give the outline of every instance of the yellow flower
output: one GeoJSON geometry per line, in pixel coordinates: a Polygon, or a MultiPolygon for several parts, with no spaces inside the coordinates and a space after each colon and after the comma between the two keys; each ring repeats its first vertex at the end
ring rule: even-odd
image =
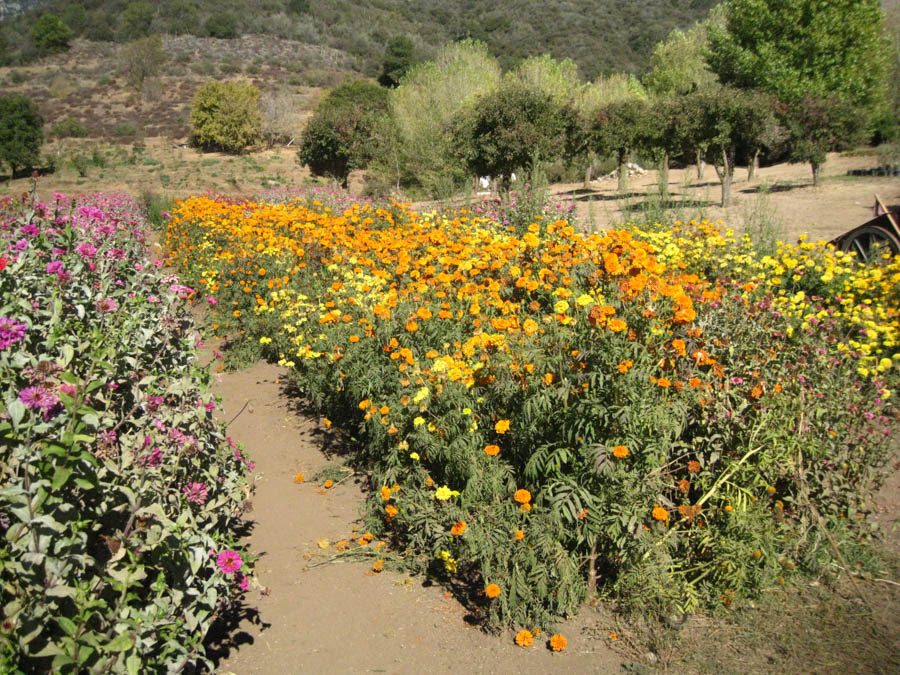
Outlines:
{"type": "Polygon", "coordinates": [[[451,490],[448,486],[444,485],[436,489],[435,494],[435,498],[442,501],[448,501],[451,497],[459,495],[459,491],[451,490]]]}
{"type": "Polygon", "coordinates": [[[495,425],[495,431],[499,434],[505,434],[509,430],[510,426],[510,420],[504,419],[500,419],[502,420],[497,421],[495,425]]]}
{"type": "Polygon", "coordinates": [[[425,424],[425,420],[422,416],[418,416],[414,418],[413,422],[415,427],[419,427],[425,424]]]}
{"type": "Polygon", "coordinates": [[[410,453],[409,457],[412,459],[417,461],[420,460],[420,457],[418,453],[414,452],[412,453],[410,453]]]}
{"type": "Polygon", "coordinates": [[[559,314],[564,314],[569,308],[569,303],[563,300],[560,300],[554,304],[554,311],[559,314]]]}

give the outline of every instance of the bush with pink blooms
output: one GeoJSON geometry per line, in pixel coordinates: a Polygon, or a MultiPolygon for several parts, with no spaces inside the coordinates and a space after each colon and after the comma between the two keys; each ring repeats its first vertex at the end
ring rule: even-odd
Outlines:
{"type": "Polygon", "coordinates": [[[209,371],[196,362],[200,341],[189,312],[193,291],[149,260],[144,220],[134,200],[117,194],[74,199],[55,194],[52,202],[0,200],[0,532],[0,672],[161,672],[206,663],[202,641],[213,620],[248,588],[251,564],[237,542],[237,531],[251,491],[247,474],[252,465],[213,418],[216,402],[209,389],[209,371]]]}

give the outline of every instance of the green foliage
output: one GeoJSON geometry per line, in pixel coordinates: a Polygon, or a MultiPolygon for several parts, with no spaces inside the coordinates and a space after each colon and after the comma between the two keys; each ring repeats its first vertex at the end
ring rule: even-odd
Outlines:
{"type": "Polygon", "coordinates": [[[186,34],[193,34],[197,35],[201,34],[198,4],[193,0],[174,0],[164,9],[167,31],[175,35],[186,34]]]}
{"type": "Polygon", "coordinates": [[[332,177],[346,186],[347,178],[351,170],[365,167],[373,153],[373,137],[380,119],[386,115],[388,110],[388,91],[374,83],[359,79],[350,79],[340,85],[323,98],[304,130],[297,157],[301,163],[308,166],[314,175],[332,177]]]}
{"type": "Polygon", "coordinates": [[[884,102],[887,59],[890,51],[884,35],[883,14],[878,0],[835,0],[828,2],[813,0],[735,0],[727,5],[725,28],[711,27],[708,62],[724,85],[760,89],[787,103],[796,103],[806,96],[839,100],[867,110],[871,114],[884,102]]]}
{"type": "Polygon", "coordinates": [[[79,3],[65,3],[68,5],[62,10],[61,18],[63,22],[74,34],[79,35],[83,32],[87,25],[88,17],[85,7],[79,3]]]}
{"type": "Polygon", "coordinates": [[[508,176],[515,172],[531,172],[537,162],[552,162],[567,154],[566,150],[570,148],[573,132],[578,126],[574,112],[563,108],[551,95],[539,90],[527,89],[517,82],[513,81],[479,98],[468,112],[463,114],[456,122],[458,148],[465,158],[469,172],[479,176],[503,176],[508,190],[508,176]]]}
{"type": "Polygon", "coordinates": [[[52,54],[64,52],[69,49],[71,37],[71,30],[59,17],[53,14],[45,13],[33,24],[31,33],[33,43],[41,54],[52,54]]]}
{"type": "Polygon", "coordinates": [[[645,101],[649,98],[645,89],[639,80],[633,75],[622,73],[616,73],[606,77],[602,77],[587,86],[582,88],[576,100],[576,106],[583,116],[589,120],[594,117],[601,108],[610,104],[634,100],[645,101]]]}
{"type": "Polygon", "coordinates": [[[500,80],[500,68],[485,46],[471,41],[465,41],[443,47],[435,61],[416,65],[408,73],[399,86],[391,91],[390,100],[392,123],[390,130],[397,135],[383,144],[392,157],[378,160],[378,171],[394,182],[418,187],[433,194],[449,195],[468,182],[464,164],[455,151],[450,124],[458,112],[472,105],[479,96],[496,88],[500,80]]]}
{"type": "Polygon", "coordinates": [[[37,107],[30,99],[22,95],[14,94],[0,97],[0,162],[10,167],[11,177],[15,177],[19,169],[33,167],[38,162],[40,149],[43,139],[43,120],[37,107]]]}
{"type": "Polygon", "coordinates": [[[861,109],[835,97],[825,98],[808,95],[791,104],[780,104],[778,108],[779,118],[788,131],[787,155],[790,162],[808,162],[812,166],[814,183],[818,185],[819,169],[825,162],[827,152],[844,150],[866,140],[866,122],[861,117],[861,109]]]}
{"type": "Polygon", "coordinates": [[[88,136],[88,131],[84,125],[77,119],[70,117],[64,117],[53,124],[50,128],[50,133],[53,137],[60,138],[82,138],[88,136]]]}
{"type": "Polygon", "coordinates": [[[715,74],[710,70],[704,55],[708,45],[708,30],[710,25],[721,25],[724,21],[724,13],[720,10],[712,13],[707,21],[696,25],[686,32],[679,30],[672,31],[666,38],[655,47],[650,60],[649,69],[642,79],[643,83],[651,93],[657,96],[685,95],[690,93],[707,89],[717,81],[715,74]]]}
{"type": "Polygon", "coordinates": [[[415,63],[415,48],[411,39],[406,36],[399,36],[390,40],[386,46],[379,83],[383,86],[392,88],[398,86],[404,76],[415,63]]]}
{"type": "Polygon", "coordinates": [[[0,315],[22,326],[21,336],[0,348],[0,396],[4,412],[0,425],[0,510],[3,514],[4,545],[0,552],[4,637],[0,645],[0,669],[4,672],[174,672],[207,662],[202,641],[218,612],[240,598],[248,565],[227,574],[216,565],[218,555],[235,548],[236,532],[249,490],[245,459],[210,413],[215,405],[208,370],[198,365],[188,290],[154,267],[146,256],[144,220],[133,201],[93,196],[80,198],[79,209],[66,197],[57,197],[56,210],[39,203],[19,214],[5,207],[0,215],[8,233],[28,227],[41,230],[0,275],[0,315]],[[110,229],[107,219],[121,224],[110,229]]]}
{"type": "Polygon", "coordinates": [[[159,75],[161,69],[168,59],[168,55],[163,47],[161,38],[157,34],[136,40],[123,48],[120,61],[128,83],[139,91],[147,79],[159,75]]]}
{"type": "Polygon", "coordinates": [[[239,153],[260,139],[262,122],[258,105],[260,93],[256,87],[242,83],[209,81],[199,89],[194,99],[191,114],[191,143],[206,150],[221,150],[233,153],[239,153]]]}
{"type": "Polygon", "coordinates": [[[225,39],[232,39],[239,36],[238,23],[235,15],[228,12],[213,13],[207,20],[205,24],[206,34],[210,37],[225,39]]]}
{"type": "Polygon", "coordinates": [[[578,75],[578,67],[570,58],[559,61],[546,54],[540,56],[528,58],[519,63],[514,70],[507,72],[503,79],[504,84],[517,85],[522,88],[550,96],[556,105],[570,104],[577,100],[583,87],[578,75]]]}
{"type": "Polygon", "coordinates": [[[620,192],[625,189],[627,173],[625,165],[629,153],[641,146],[642,139],[647,137],[647,127],[650,122],[650,107],[646,101],[636,98],[608,104],[600,109],[591,120],[588,133],[588,146],[599,155],[614,153],[617,159],[620,192]]]}
{"type": "Polygon", "coordinates": [[[119,18],[119,28],[117,36],[120,41],[132,41],[146,36],[150,33],[155,13],[153,5],[145,0],[138,0],[129,3],[119,18]]]}

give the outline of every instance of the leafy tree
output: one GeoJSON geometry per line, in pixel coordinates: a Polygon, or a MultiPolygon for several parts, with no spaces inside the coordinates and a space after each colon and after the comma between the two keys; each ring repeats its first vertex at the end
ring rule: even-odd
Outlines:
{"type": "Polygon", "coordinates": [[[643,77],[642,82],[650,93],[657,96],[676,96],[707,89],[717,81],[716,75],[709,68],[704,55],[708,42],[708,24],[704,22],[696,25],[686,32],[676,29],[656,46],[651,57],[649,70],[643,77]]]}
{"type": "Polygon", "coordinates": [[[61,15],[61,19],[70,29],[74,34],[78,35],[82,34],[86,27],[88,22],[87,12],[84,6],[78,3],[67,3],[67,4],[61,15]]]}
{"type": "Polygon", "coordinates": [[[309,12],[309,0],[288,0],[286,7],[291,12],[298,14],[305,14],[309,12]]]}
{"type": "Polygon", "coordinates": [[[322,100],[303,132],[298,157],[301,163],[308,166],[314,175],[329,176],[340,181],[345,188],[351,170],[364,168],[372,157],[373,149],[373,137],[380,119],[388,113],[389,92],[375,83],[359,79],[351,79],[338,86],[322,100]]]}
{"type": "Polygon", "coordinates": [[[237,20],[233,14],[226,12],[217,12],[210,15],[205,24],[206,32],[209,37],[224,39],[232,39],[238,37],[239,33],[237,20]]]}
{"type": "Polygon", "coordinates": [[[577,64],[570,59],[558,61],[549,55],[545,54],[540,56],[527,58],[519,63],[514,70],[507,72],[504,77],[504,84],[513,84],[535,92],[540,92],[551,97],[557,105],[563,105],[567,103],[574,103],[585,85],[579,80],[577,64]]]}
{"type": "Polygon", "coordinates": [[[717,92],[695,95],[685,99],[685,114],[697,121],[690,127],[697,136],[695,144],[705,148],[707,161],[713,163],[722,186],[721,207],[728,207],[730,199],[730,192],[735,166],[739,157],[751,157],[760,146],[765,135],[773,123],[772,100],[757,93],[725,88],[717,92]]]}
{"type": "Polygon", "coordinates": [[[481,97],[457,126],[460,134],[457,141],[464,154],[468,168],[477,175],[503,176],[504,189],[508,189],[508,179],[511,173],[521,170],[532,171],[535,161],[553,161],[565,155],[571,146],[572,130],[578,125],[574,112],[560,106],[550,94],[526,88],[515,82],[511,82],[481,97]]]}
{"type": "Polygon", "coordinates": [[[121,63],[129,84],[139,91],[147,79],[158,75],[162,66],[166,61],[168,57],[159,35],[153,35],[136,40],[125,47],[122,52],[121,63]]]}
{"type": "Polygon", "coordinates": [[[14,94],[0,97],[0,161],[10,167],[10,178],[14,178],[20,168],[31,168],[37,163],[43,138],[42,132],[43,120],[36,105],[28,98],[22,95],[14,94]]]}
{"type": "Polygon", "coordinates": [[[148,35],[150,32],[155,13],[153,5],[143,0],[129,3],[121,15],[119,24],[118,39],[125,41],[134,40],[148,35]]]}
{"type": "Polygon", "coordinates": [[[471,105],[480,95],[496,88],[500,80],[500,66],[483,44],[467,40],[442,47],[435,61],[418,64],[411,69],[398,87],[390,91],[390,107],[394,122],[389,128],[397,135],[390,141],[385,141],[382,147],[391,147],[391,162],[382,162],[379,156],[375,163],[376,171],[393,172],[394,167],[402,167],[401,173],[390,176],[391,181],[420,186],[432,194],[449,195],[469,179],[464,162],[454,148],[450,124],[459,112],[471,105]]]}
{"type": "Polygon", "coordinates": [[[400,36],[390,40],[385,49],[384,59],[382,65],[382,71],[378,81],[383,86],[393,88],[398,86],[403,77],[415,62],[414,52],[415,48],[411,38],[404,36],[400,36]]]}
{"type": "MultiPolygon", "coordinates": [[[[725,28],[711,28],[707,60],[724,84],[746,89],[755,88],[773,95],[795,110],[802,100],[834,101],[839,106],[849,105],[857,109],[857,121],[869,130],[885,99],[885,79],[889,49],[884,35],[882,11],[878,0],[733,0],[727,5],[725,28]]],[[[814,181],[818,170],[813,166],[814,181]]]]}
{"type": "Polygon", "coordinates": [[[261,132],[261,118],[259,107],[260,92],[255,86],[240,83],[211,81],[201,87],[194,98],[191,114],[191,141],[194,145],[207,150],[222,150],[228,152],[237,153],[242,151],[259,140],[261,132]]]}
{"type": "Polygon", "coordinates": [[[41,54],[51,54],[64,52],[69,49],[72,34],[68,26],[57,16],[53,14],[45,13],[35,22],[32,28],[32,41],[41,54]]]}
{"type": "Polygon", "coordinates": [[[865,139],[865,126],[860,123],[858,110],[850,104],[836,97],[826,98],[809,95],[792,105],[782,104],[778,106],[778,116],[789,132],[787,146],[789,161],[809,163],[812,169],[814,185],[818,185],[821,167],[825,162],[827,152],[844,150],[865,139]]]}
{"type": "Polygon", "coordinates": [[[647,134],[647,127],[650,121],[649,114],[650,108],[645,100],[633,99],[611,103],[599,110],[593,118],[589,133],[589,144],[596,153],[601,156],[611,153],[616,154],[618,171],[618,189],[623,192],[627,187],[627,172],[626,161],[630,153],[641,145],[647,134]]]}
{"type": "Polygon", "coordinates": [[[175,35],[186,34],[191,34],[198,35],[201,33],[198,7],[194,0],[173,0],[165,10],[167,31],[175,35]]]}

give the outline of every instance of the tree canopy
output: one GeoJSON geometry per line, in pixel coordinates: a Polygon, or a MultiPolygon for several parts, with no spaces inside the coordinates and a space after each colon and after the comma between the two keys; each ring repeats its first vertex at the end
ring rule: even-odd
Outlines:
{"type": "Polygon", "coordinates": [[[11,172],[10,176],[14,177],[19,169],[32,167],[37,164],[43,137],[42,130],[43,120],[36,105],[28,98],[22,95],[14,94],[0,97],[0,162],[7,165],[11,172]]]}

